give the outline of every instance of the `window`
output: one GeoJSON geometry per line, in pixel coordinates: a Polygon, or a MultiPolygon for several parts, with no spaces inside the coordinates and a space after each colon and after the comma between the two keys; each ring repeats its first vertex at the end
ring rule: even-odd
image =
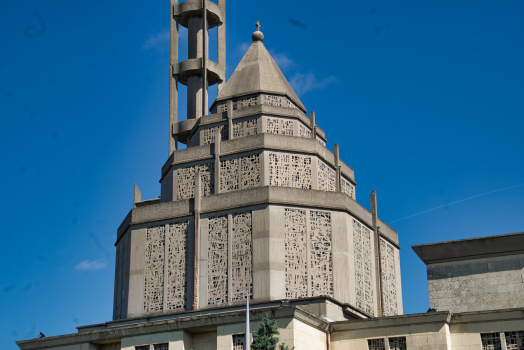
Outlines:
{"type": "Polygon", "coordinates": [[[481,334],[481,336],[482,350],[500,350],[503,348],[501,347],[500,334],[498,333],[484,333],[486,334],[481,334]]]}
{"type": "Polygon", "coordinates": [[[372,339],[368,339],[368,350],[386,350],[386,345],[389,345],[388,350],[406,350],[406,337],[396,337],[394,338],[386,338],[372,339]]]}
{"type": "Polygon", "coordinates": [[[235,334],[237,335],[233,335],[233,350],[244,350],[245,334],[235,334]]]}
{"type": "Polygon", "coordinates": [[[524,350],[524,331],[519,331],[521,332],[506,332],[505,335],[506,346],[507,350],[524,350]]]}
{"type": "Polygon", "coordinates": [[[389,344],[390,350],[406,350],[406,338],[404,337],[397,337],[395,338],[389,338],[389,344]]]}
{"type": "Polygon", "coordinates": [[[148,345],[144,345],[140,346],[135,346],[135,350],[149,350],[150,346],[148,345]]]}
{"type": "Polygon", "coordinates": [[[385,344],[384,339],[368,339],[368,349],[371,350],[385,350],[385,344]]]}
{"type": "Polygon", "coordinates": [[[154,344],[154,350],[168,350],[168,343],[163,343],[161,344],[154,344]]]}

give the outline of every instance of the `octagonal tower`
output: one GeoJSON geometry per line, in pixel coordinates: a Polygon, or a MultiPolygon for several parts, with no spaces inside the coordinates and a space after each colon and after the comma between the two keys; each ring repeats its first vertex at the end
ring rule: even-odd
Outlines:
{"type": "Polygon", "coordinates": [[[137,187],[134,206],[118,230],[114,309],[114,320],[157,314],[164,314],[224,307],[244,303],[247,294],[256,303],[274,300],[307,299],[316,296],[328,296],[346,305],[347,311],[355,317],[362,317],[402,314],[398,233],[377,218],[376,199],[372,194],[372,213],[356,202],[354,170],[339,159],[337,143],[332,151],[326,148],[326,135],[316,124],[314,111],[306,116],[306,109],[263,44],[263,36],[258,27],[251,46],[229,80],[223,85],[211,107],[211,114],[171,123],[171,139],[187,144],[187,149],[175,150],[170,142],[170,157],[161,169],[161,198],[142,201],[137,187]]]}

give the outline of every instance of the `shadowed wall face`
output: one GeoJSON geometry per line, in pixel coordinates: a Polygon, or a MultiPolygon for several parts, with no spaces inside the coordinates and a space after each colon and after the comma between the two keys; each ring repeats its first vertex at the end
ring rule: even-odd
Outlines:
{"type": "Polygon", "coordinates": [[[430,306],[440,311],[448,310],[454,312],[479,311],[524,307],[524,254],[461,261],[428,265],[427,269],[430,306]]]}

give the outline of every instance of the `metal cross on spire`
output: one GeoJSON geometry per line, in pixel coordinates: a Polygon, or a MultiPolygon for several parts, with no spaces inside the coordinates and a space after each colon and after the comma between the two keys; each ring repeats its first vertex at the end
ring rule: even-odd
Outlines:
{"type": "Polygon", "coordinates": [[[257,31],[260,31],[261,26],[259,21],[257,21],[255,25],[256,25],[257,29],[257,31]]]}

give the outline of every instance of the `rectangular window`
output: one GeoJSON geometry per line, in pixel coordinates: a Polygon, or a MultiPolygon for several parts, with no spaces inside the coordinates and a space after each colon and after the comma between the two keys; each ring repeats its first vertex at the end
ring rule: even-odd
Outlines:
{"type": "Polygon", "coordinates": [[[371,350],[385,350],[385,344],[384,339],[368,339],[368,349],[371,350]]]}
{"type": "Polygon", "coordinates": [[[501,347],[500,334],[498,333],[484,333],[486,334],[481,334],[481,336],[482,350],[500,350],[503,348],[501,347]]]}
{"type": "Polygon", "coordinates": [[[169,346],[168,347],[168,343],[163,343],[161,344],[154,344],[154,350],[168,350],[169,346]]]}
{"type": "Polygon", "coordinates": [[[235,334],[237,335],[233,335],[233,350],[244,350],[245,334],[235,334]]]}
{"type": "Polygon", "coordinates": [[[140,346],[135,346],[135,350],[150,350],[150,346],[148,345],[144,345],[140,346]]]}
{"type": "Polygon", "coordinates": [[[506,349],[509,350],[524,350],[524,331],[521,331],[517,332],[507,332],[505,333],[506,345],[506,349]]]}
{"type": "Polygon", "coordinates": [[[406,338],[404,337],[397,337],[395,338],[389,338],[389,342],[390,350],[406,350],[406,338]]]}

